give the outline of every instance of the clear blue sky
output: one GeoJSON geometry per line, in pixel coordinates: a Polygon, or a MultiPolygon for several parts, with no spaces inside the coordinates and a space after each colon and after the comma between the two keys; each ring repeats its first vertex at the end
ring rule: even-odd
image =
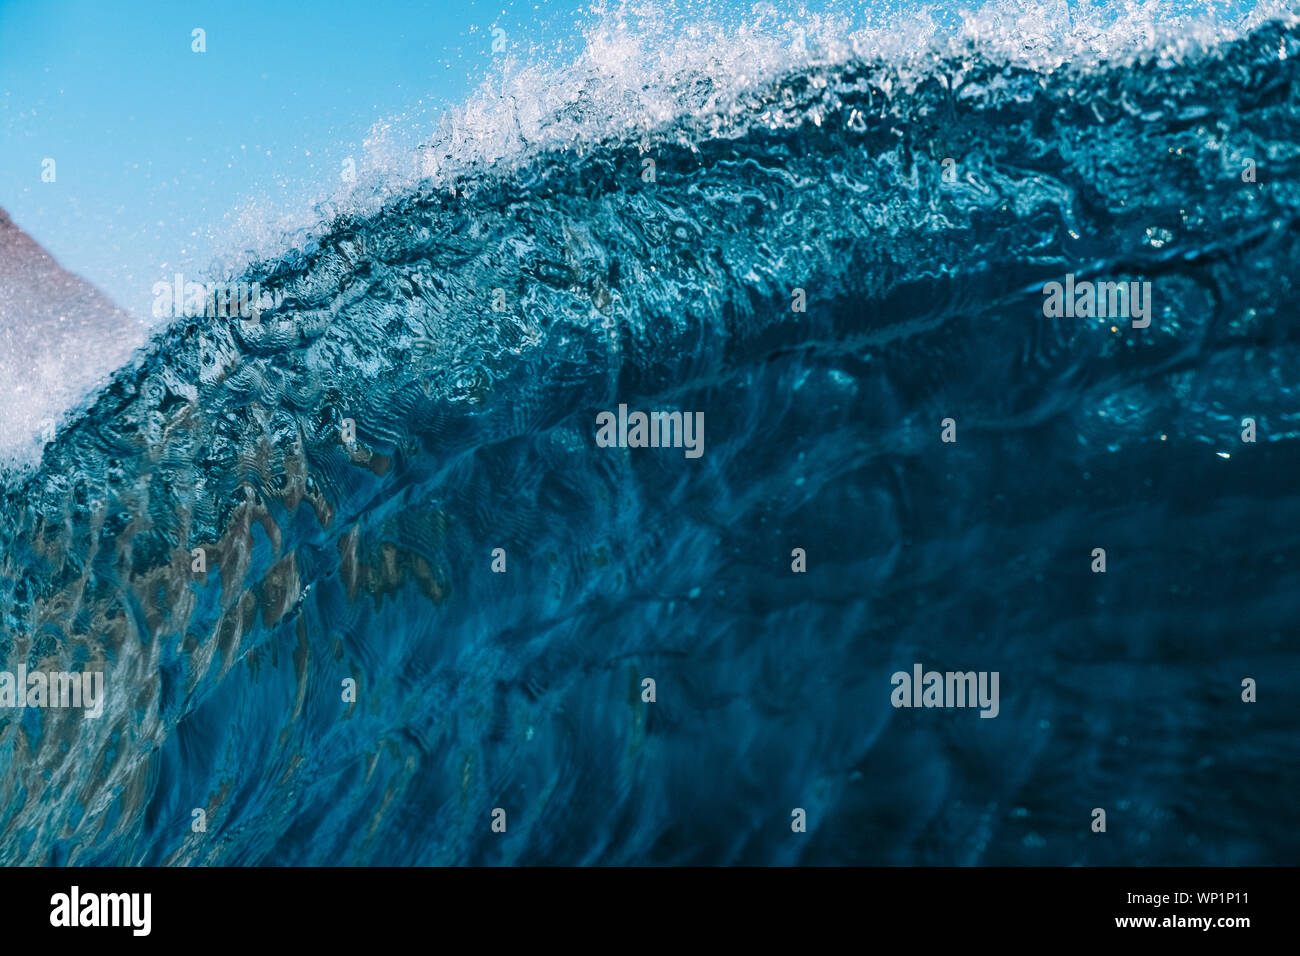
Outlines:
{"type": "Polygon", "coordinates": [[[105,289],[116,301],[147,320],[153,283],[179,270],[198,279],[212,260],[212,236],[222,231],[223,217],[245,203],[263,201],[290,207],[330,192],[347,156],[359,159],[370,124],[386,116],[417,113],[432,126],[442,108],[460,103],[491,67],[493,29],[504,29],[509,50],[524,54],[532,44],[574,43],[587,0],[368,0],[362,3],[326,0],[0,0],[0,204],[64,265],[105,289]],[[192,53],[192,29],[205,29],[207,53],[192,53]],[[56,182],[42,182],[42,162],[54,158],[56,182]]]}

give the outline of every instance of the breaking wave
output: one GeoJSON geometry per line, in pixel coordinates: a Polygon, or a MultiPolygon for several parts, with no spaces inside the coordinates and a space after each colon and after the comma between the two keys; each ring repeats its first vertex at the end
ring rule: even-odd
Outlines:
{"type": "Polygon", "coordinates": [[[1280,863],[1296,858],[1300,725],[1281,688],[1300,678],[1292,628],[1300,553],[1300,336],[1294,318],[1300,259],[1300,26],[1283,7],[1226,22],[1113,8],[1061,20],[1019,5],[988,8],[951,27],[922,12],[902,26],[845,32],[835,21],[766,15],[747,30],[603,13],[578,60],[559,72],[517,63],[419,144],[383,129],[364,183],[286,243],[280,224],[237,278],[274,292],[278,305],[254,322],[185,318],[166,327],[47,443],[39,464],[10,474],[0,506],[0,653],[11,670],[104,670],[108,704],[100,720],[56,709],[0,710],[1,860],[32,864],[825,863],[1280,863]],[[889,674],[913,665],[1002,673],[1001,715],[891,708],[889,674]],[[594,416],[619,406],[703,412],[705,453],[597,447],[594,416]],[[1151,283],[1151,323],[1044,316],[1042,286],[1065,277],[1151,283]],[[1109,811],[1112,841],[1089,832],[1092,807],[1109,811]],[[1259,704],[1241,703],[1242,678],[1261,681],[1259,704]],[[808,833],[791,833],[791,808],[807,810],[808,833]],[[1107,574],[1089,571],[1093,548],[1107,549],[1107,574]],[[1241,442],[1242,418],[1255,419],[1258,442],[1241,442]]]}

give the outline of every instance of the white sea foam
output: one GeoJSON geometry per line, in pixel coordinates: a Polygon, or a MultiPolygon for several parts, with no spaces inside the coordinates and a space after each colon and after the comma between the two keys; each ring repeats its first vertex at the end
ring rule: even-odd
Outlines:
{"type": "Polygon", "coordinates": [[[972,50],[989,59],[1036,70],[1052,70],[1066,64],[1086,69],[1117,66],[1148,56],[1175,63],[1198,51],[1238,38],[1271,19],[1296,22],[1300,6],[1295,0],[1244,3],[1237,0],[1122,0],[1118,2],[1043,0],[998,0],[955,12],[943,4],[915,4],[879,12],[863,4],[847,4],[843,13],[814,13],[766,2],[754,5],[743,20],[721,18],[714,2],[623,3],[593,5],[580,52],[563,58],[534,49],[527,55],[504,55],[466,102],[431,121],[424,108],[375,120],[364,142],[356,177],[310,203],[291,208],[268,202],[251,203],[233,214],[222,262],[232,270],[252,258],[267,258],[303,241],[333,213],[367,214],[422,183],[446,187],[472,172],[510,166],[542,151],[566,148],[581,151],[612,139],[649,144],[668,128],[721,132],[752,119],[752,100],[787,72],[862,61],[882,61],[898,67],[903,82],[928,75],[938,61],[969,57],[972,50]]]}

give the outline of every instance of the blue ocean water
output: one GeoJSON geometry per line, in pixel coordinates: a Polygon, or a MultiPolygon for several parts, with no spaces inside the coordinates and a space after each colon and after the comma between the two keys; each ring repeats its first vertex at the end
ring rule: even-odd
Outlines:
{"type": "Polygon", "coordinates": [[[651,125],[582,137],[609,103],[581,94],[507,152],[496,139],[434,157],[431,174],[363,209],[330,210],[313,234],[239,274],[279,299],[257,322],[183,317],[170,325],[47,445],[38,467],[9,476],[0,508],[0,652],[10,669],[104,669],[109,703],[99,721],[57,710],[0,711],[0,861],[33,864],[1284,864],[1300,852],[1297,604],[1300,339],[1294,325],[1300,207],[1300,25],[1282,15],[1207,43],[1173,43],[1109,60],[1029,59],[980,40],[907,59],[848,51],[721,88],[704,70],[673,88],[673,109],[651,125]],[[1000,674],[1000,712],[891,706],[892,673],[924,667],[1000,674]],[[598,446],[595,416],[619,407],[704,413],[704,452],[598,446]],[[1045,315],[1043,285],[1066,278],[1150,283],[1151,324],[1045,315]]]}

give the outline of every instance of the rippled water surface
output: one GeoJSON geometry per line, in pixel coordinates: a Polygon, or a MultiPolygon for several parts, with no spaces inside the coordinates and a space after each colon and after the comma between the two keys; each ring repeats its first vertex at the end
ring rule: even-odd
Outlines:
{"type": "MultiPolygon", "coordinates": [[[[448,165],[366,209],[344,212],[239,276],[283,296],[258,323],[179,319],[62,430],[37,467],[9,478],[0,510],[0,649],[9,668],[104,668],[110,701],[103,719],[31,709],[0,714],[0,859],[12,864],[726,863],[1292,863],[1300,849],[1296,621],[1300,532],[1300,342],[1295,313],[1300,205],[1300,27],[1283,15],[1209,42],[1102,61],[1031,62],[976,39],[923,61],[846,52],[719,91],[697,75],[651,129],[537,137],[533,148],[448,165]],[[890,674],[913,666],[1000,672],[1000,713],[890,707],[890,674]],[[704,412],[705,452],[597,447],[595,414],[619,406],[704,412]],[[1043,286],[1065,277],[1151,282],[1151,323],[1043,316],[1043,286]],[[808,833],[791,832],[791,809],[807,810],[808,833]],[[1241,702],[1244,677],[1258,680],[1258,703],[1241,702]],[[1242,418],[1256,419],[1258,442],[1241,441],[1242,418]],[[1089,830],[1096,807],[1108,812],[1107,834],[1089,830]],[[1096,547],[1107,549],[1107,573],[1089,570],[1096,547]],[[507,833],[491,832],[492,809],[507,811],[507,833]],[[207,573],[190,571],[194,547],[206,551],[207,573]],[[792,572],[792,549],[806,550],[807,573],[792,572]]],[[[602,105],[576,98],[545,129],[580,129],[602,105]]]]}

